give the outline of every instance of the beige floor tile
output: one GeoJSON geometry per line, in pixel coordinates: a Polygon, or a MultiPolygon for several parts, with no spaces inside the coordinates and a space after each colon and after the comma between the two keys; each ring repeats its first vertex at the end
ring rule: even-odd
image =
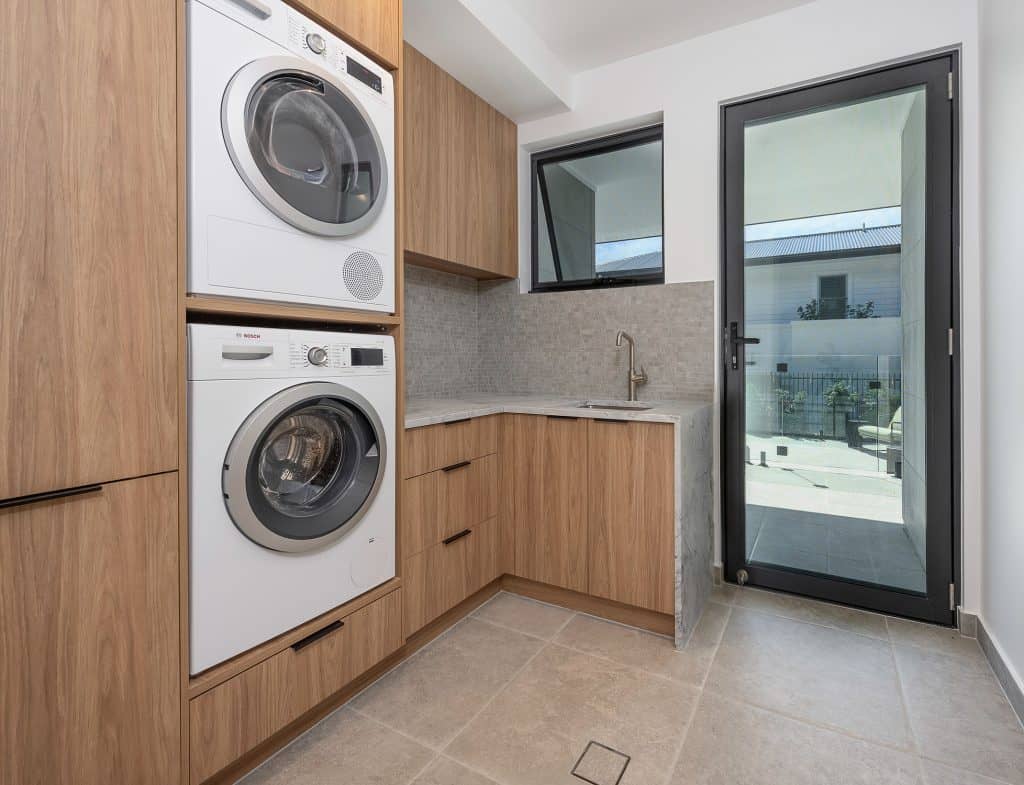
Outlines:
{"type": "Polygon", "coordinates": [[[549,640],[559,631],[574,614],[573,611],[538,602],[509,593],[501,592],[474,612],[473,616],[482,620],[508,627],[530,635],[549,640]]]}
{"type": "Polygon", "coordinates": [[[630,755],[632,760],[622,780],[622,785],[651,785],[665,780],[699,692],[694,688],[652,676],[641,671],[552,644],[545,648],[447,749],[447,753],[505,785],[581,785],[569,772],[591,739],[630,755]]]}
{"type": "Polygon", "coordinates": [[[910,739],[900,697],[898,681],[889,643],[859,635],[737,608],[733,610],[706,684],[706,689],[810,721],[830,726],[873,741],[900,747],[908,746],[910,739]]]}
{"type": "Polygon", "coordinates": [[[954,629],[889,617],[887,621],[890,639],[894,645],[912,645],[955,656],[967,657],[973,659],[982,659],[984,656],[977,640],[963,637],[954,629]]]}
{"type": "Polygon", "coordinates": [[[801,621],[827,626],[884,640],[888,640],[885,617],[867,612],[790,595],[755,589],[746,588],[738,591],[734,599],[734,605],[801,621]]]}
{"type": "Polygon", "coordinates": [[[458,625],[418,654],[370,687],[351,703],[353,708],[431,746],[442,747],[457,733],[544,644],[535,638],[469,618],[458,625]]]}
{"type": "Polygon", "coordinates": [[[1003,785],[999,781],[953,768],[927,760],[922,760],[925,785],[1003,785]]]}
{"type": "Polygon", "coordinates": [[[473,771],[450,759],[443,757],[439,757],[414,781],[413,785],[495,785],[493,781],[473,771]]]}
{"type": "Polygon", "coordinates": [[[854,739],[848,736],[784,717],[705,692],[697,710],[670,785],[916,785],[920,782],[917,759],[912,755],[854,739]]]}
{"type": "Polygon", "coordinates": [[[985,661],[943,654],[916,647],[896,646],[895,652],[912,729],[922,755],[959,768],[1018,785],[1024,785],[1024,731],[985,661]]]}
{"type": "Polygon", "coordinates": [[[734,584],[724,583],[713,586],[710,599],[714,602],[730,605],[734,602],[736,596],[741,589],[734,584]]]}
{"type": "Polygon", "coordinates": [[[578,615],[556,636],[555,642],[598,656],[643,669],[652,673],[701,687],[725,627],[731,608],[709,602],[684,651],[677,651],[670,639],[584,615],[578,615]]]}
{"type": "Polygon", "coordinates": [[[409,739],[345,708],[327,718],[241,781],[238,785],[406,785],[434,756],[433,752],[409,739]]]}

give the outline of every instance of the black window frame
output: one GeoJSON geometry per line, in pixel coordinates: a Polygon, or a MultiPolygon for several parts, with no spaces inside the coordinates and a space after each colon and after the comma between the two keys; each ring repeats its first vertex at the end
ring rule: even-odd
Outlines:
{"type": "MultiPolygon", "coordinates": [[[[664,284],[664,230],[665,226],[664,205],[664,141],[663,124],[659,123],[630,131],[614,134],[535,153],[531,157],[531,293],[558,291],[570,291],[656,284],[664,284]],[[662,262],[660,271],[653,273],[609,277],[572,281],[538,281],[539,245],[539,217],[538,194],[546,201],[546,185],[541,166],[590,155],[613,152],[650,143],[656,141],[662,142],[661,171],[661,190],[662,262]]],[[[545,209],[546,231],[553,236],[553,226],[549,209],[545,209]]],[[[558,266],[558,255],[557,246],[552,237],[552,250],[557,272],[558,266]]]]}

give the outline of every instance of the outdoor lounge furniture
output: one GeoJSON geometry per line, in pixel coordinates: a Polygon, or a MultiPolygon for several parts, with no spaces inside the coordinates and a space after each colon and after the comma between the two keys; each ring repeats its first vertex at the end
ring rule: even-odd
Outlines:
{"type": "Polygon", "coordinates": [[[902,445],[902,405],[896,409],[887,428],[871,425],[862,425],[857,429],[861,439],[885,444],[902,445]]]}

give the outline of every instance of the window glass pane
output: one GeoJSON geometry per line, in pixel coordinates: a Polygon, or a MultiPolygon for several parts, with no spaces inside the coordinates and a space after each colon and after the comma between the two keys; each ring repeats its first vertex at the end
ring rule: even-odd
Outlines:
{"type": "Polygon", "coordinates": [[[620,137],[609,138],[602,146],[589,148],[577,155],[557,150],[535,156],[536,244],[536,270],[534,288],[556,288],[560,286],[602,285],[611,282],[660,281],[663,273],[662,206],[662,145],[660,128],[641,136],[633,143],[620,137]]]}

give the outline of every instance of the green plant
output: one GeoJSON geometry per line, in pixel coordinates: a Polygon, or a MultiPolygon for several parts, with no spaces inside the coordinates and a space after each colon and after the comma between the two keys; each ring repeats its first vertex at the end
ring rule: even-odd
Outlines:
{"type": "Polygon", "coordinates": [[[807,395],[805,391],[799,391],[795,394],[788,390],[783,388],[777,388],[775,394],[779,410],[780,435],[784,435],[785,431],[784,422],[786,414],[793,414],[805,402],[807,395]]]}
{"type": "Polygon", "coordinates": [[[821,314],[820,301],[816,298],[811,300],[803,306],[798,306],[797,310],[798,316],[800,320],[818,320],[823,318],[821,314]]]}
{"type": "Polygon", "coordinates": [[[833,438],[836,434],[836,413],[839,406],[847,402],[850,402],[855,394],[850,388],[846,381],[838,379],[824,392],[824,400],[827,406],[832,409],[833,438]]]}
{"type": "Polygon", "coordinates": [[[851,306],[847,306],[846,310],[848,319],[859,319],[874,318],[874,311],[875,307],[873,301],[867,301],[866,303],[851,306]]]}
{"type": "MultiPolygon", "coordinates": [[[[819,299],[814,298],[803,306],[798,306],[797,313],[800,320],[818,320],[834,318],[826,315],[819,299]]],[[[845,309],[845,318],[852,319],[859,319],[874,318],[875,305],[872,300],[865,303],[852,305],[847,305],[845,309]]]]}

